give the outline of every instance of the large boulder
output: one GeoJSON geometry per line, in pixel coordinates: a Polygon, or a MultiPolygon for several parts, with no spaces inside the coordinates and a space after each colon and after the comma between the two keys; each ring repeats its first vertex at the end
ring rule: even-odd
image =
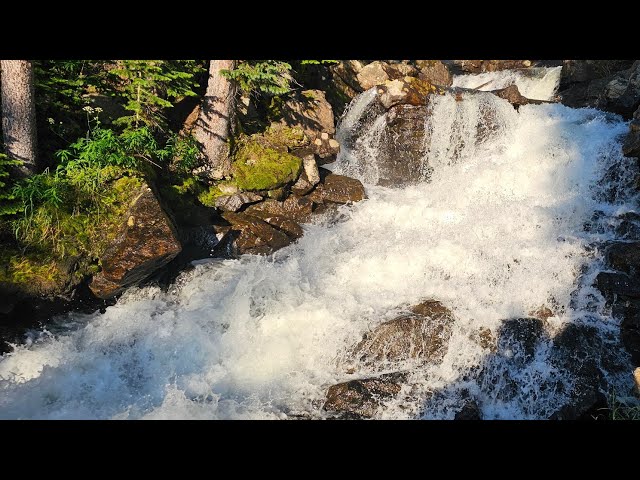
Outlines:
{"type": "Polygon", "coordinates": [[[371,378],[353,380],[331,386],[328,390],[323,409],[343,419],[354,419],[369,418],[374,416],[384,401],[388,401],[397,395],[401,389],[401,384],[405,379],[405,375],[400,373],[394,373],[371,378]]]}
{"type": "Polygon", "coordinates": [[[120,233],[107,249],[100,260],[102,270],[94,276],[90,284],[90,289],[97,297],[105,299],[110,298],[123,291],[126,287],[140,282],[168,263],[179,254],[182,248],[174,225],[162,208],[150,187],[144,184],[134,197],[120,233]]]}
{"type": "Polygon", "coordinates": [[[454,320],[452,313],[439,302],[430,300],[422,303],[412,308],[410,313],[404,314],[383,323],[364,335],[363,339],[350,350],[350,356],[367,369],[373,371],[388,369],[390,364],[396,365],[408,361],[416,361],[420,363],[437,363],[441,361],[447,350],[447,342],[451,334],[451,325],[454,320]]]}

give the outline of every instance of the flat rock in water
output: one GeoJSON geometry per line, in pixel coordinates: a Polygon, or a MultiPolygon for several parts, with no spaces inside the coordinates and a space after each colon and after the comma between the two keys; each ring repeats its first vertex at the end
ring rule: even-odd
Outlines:
{"type": "Polygon", "coordinates": [[[496,90],[492,90],[491,93],[501,98],[505,99],[515,107],[519,107],[523,105],[532,104],[538,104],[549,103],[541,100],[530,99],[522,95],[518,89],[517,85],[514,84],[504,88],[496,90]]]}
{"type": "Polygon", "coordinates": [[[368,418],[373,417],[384,401],[389,400],[399,393],[401,389],[401,384],[405,379],[405,375],[397,373],[371,378],[353,380],[331,386],[328,390],[323,408],[329,412],[340,414],[340,418],[368,418]]]}
{"type": "Polygon", "coordinates": [[[151,189],[147,185],[143,185],[131,206],[118,236],[107,249],[101,260],[102,271],[94,276],[89,286],[92,292],[99,298],[105,299],[113,297],[121,292],[128,286],[138,283],[169,262],[179,254],[182,249],[176,230],[172,222],[163,210],[151,189]]]}
{"type": "Polygon", "coordinates": [[[364,187],[360,181],[346,176],[330,173],[326,174],[323,168],[322,181],[307,197],[317,204],[321,204],[325,202],[344,204],[362,201],[365,197],[365,192],[364,187]]]}

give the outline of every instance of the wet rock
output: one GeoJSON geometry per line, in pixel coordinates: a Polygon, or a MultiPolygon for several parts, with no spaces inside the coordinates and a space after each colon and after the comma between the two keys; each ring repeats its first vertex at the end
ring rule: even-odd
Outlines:
{"type": "Polygon", "coordinates": [[[640,272],[640,242],[618,242],[609,246],[605,251],[605,256],[607,264],[612,268],[626,273],[632,275],[640,272]]]}
{"type": "Polygon", "coordinates": [[[480,327],[477,331],[472,333],[470,336],[471,340],[477,343],[482,348],[492,353],[497,352],[497,342],[490,329],[484,327],[480,327]]]}
{"type": "Polygon", "coordinates": [[[353,203],[365,199],[365,191],[363,185],[359,180],[337,174],[329,173],[323,168],[323,177],[322,181],[307,197],[316,204],[322,204],[326,202],[341,204],[353,203]]]}
{"type": "Polygon", "coordinates": [[[629,70],[623,71],[613,77],[607,84],[599,99],[598,106],[602,109],[623,115],[626,118],[630,118],[633,114],[640,104],[640,61],[636,61],[629,70]]]}
{"type": "Polygon", "coordinates": [[[519,91],[518,87],[514,84],[504,88],[500,89],[489,92],[501,98],[505,99],[515,107],[517,108],[523,105],[532,104],[536,104],[549,103],[544,101],[531,99],[524,97],[519,91]]]}
{"type": "Polygon", "coordinates": [[[564,60],[562,65],[561,80],[561,88],[566,85],[578,83],[583,83],[588,82],[609,76],[613,73],[620,70],[626,70],[631,66],[632,62],[623,60],[564,60]]]}
{"type": "Polygon", "coordinates": [[[429,83],[429,84],[447,87],[452,85],[452,75],[447,66],[441,60],[416,60],[415,62],[420,71],[417,77],[421,80],[429,83]]]}
{"type": "Polygon", "coordinates": [[[125,287],[138,283],[168,263],[179,254],[182,248],[173,223],[163,210],[153,192],[147,185],[143,185],[131,204],[127,217],[121,228],[121,232],[108,248],[100,260],[102,271],[94,276],[90,285],[91,291],[98,297],[104,299],[110,298],[121,292],[125,287]]]}
{"type": "Polygon", "coordinates": [[[637,127],[633,124],[631,131],[627,135],[623,144],[622,149],[623,154],[627,157],[640,157],[640,129],[636,129],[637,127]]]}
{"type": "Polygon", "coordinates": [[[385,186],[404,186],[418,182],[428,177],[430,170],[423,160],[426,155],[425,124],[428,120],[428,106],[397,105],[391,108],[385,116],[386,125],[380,136],[378,162],[378,184],[385,186]]]}
{"type": "Polygon", "coordinates": [[[302,197],[295,195],[291,195],[283,201],[271,200],[271,199],[249,206],[244,212],[248,214],[256,214],[256,212],[264,212],[289,218],[298,223],[305,223],[310,219],[314,206],[313,201],[306,196],[302,197]]]}
{"type": "Polygon", "coordinates": [[[538,342],[544,333],[543,322],[537,318],[524,317],[506,320],[502,325],[499,332],[498,349],[501,353],[511,359],[512,362],[519,365],[523,365],[529,363],[533,359],[538,342]]]}
{"type": "Polygon", "coordinates": [[[251,192],[246,192],[244,193],[239,193],[231,195],[226,195],[218,197],[215,201],[215,206],[221,210],[231,212],[236,212],[246,205],[262,201],[264,199],[255,193],[251,192]]]}
{"type": "Polygon", "coordinates": [[[553,339],[550,357],[552,365],[560,371],[570,373],[572,377],[572,390],[568,392],[570,401],[551,417],[555,419],[590,419],[592,414],[597,414],[598,409],[606,406],[606,397],[601,393],[607,386],[604,374],[600,366],[611,373],[625,368],[625,364],[620,364],[615,348],[604,342],[597,329],[591,325],[569,324],[557,335],[553,339]]]}
{"type": "Polygon", "coordinates": [[[640,365],[640,311],[636,308],[627,308],[621,324],[621,339],[624,346],[627,351],[631,356],[634,365],[640,365]]]}
{"type": "Polygon", "coordinates": [[[399,104],[420,106],[427,104],[427,95],[430,93],[443,93],[444,90],[424,81],[414,77],[403,77],[405,78],[387,81],[377,86],[378,102],[388,109],[399,104]]]}
{"type": "Polygon", "coordinates": [[[640,298],[640,283],[634,278],[629,277],[627,274],[615,272],[600,272],[597,276],[595,282],[596,287],[600,290],[604,297],[611,301],[613,301],[616,295],[621,295],[632,298],[640,298]]]}
{"type": "Polygon", "coordinates": [[[387,81],[418,74],[417,69],[410,65],[401,63],[395,64],[390,64],[379,61],[375,61],[363,67],[357,76],[358,81],[362,90],[367,90],[375,85],[379,85],[387,81]]]}
{"type": "Polygon", "coordinates": [[[290,244],[294,239],[288,236],[284,233],[260,218],[246,213],[235,213],[227,212],[223,214],[223,218],[231,224],[232,248],[235,253],[239,255],[244,254],[250,254],[267,255],[290,244]]]}
{"type": "Polygon", "coordinates": [[[546,306],[541,306],[541,307],[529,313],[530,316],[541,320],[544,321],[556,315],[551,309],[546,306]]]}
{"type": "Polygon", "coordinates": [[[405,381],[405,375],[399,373],[382,375],[378,377],[354,380],[334,385],[329,387],[323,409],[329,412],[340,414],[339,418],[349,419],[369,418],[375,415],[383,402],[391,399],[401,391],[401,383],[405,381]]]}
{"type": "Polygon", "coordinates": [[[463,407],[460,411],[455,414],[454,420],[482,420],[482,417],[480,409],[478,405],[475,401],[468,401],[463,407]]]}
{"type": "Polygon", "coordinates": [[[413,309],[411,314],[402,315],[379,325],[365,335],[361,341],[351,350],[350,355],[368,367],[372,367],[376,370],[387,368],[385,364],[416,360],[426,363],[436,363],[441,361],[447,350],[447,342],[451,334],[451,325],[454,319],[450,311],[436,301],[427,301],[413,309]]]}

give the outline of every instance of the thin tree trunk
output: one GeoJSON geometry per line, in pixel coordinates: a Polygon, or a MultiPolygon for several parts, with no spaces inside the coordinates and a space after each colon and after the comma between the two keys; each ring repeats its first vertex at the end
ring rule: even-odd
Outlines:
{"type": "Polygon", "coordinates": [[[233,125],[233,120],[235,109],[235,83],[222,76],[219,70],[224,69],[232,70],[235,66],[237,60],[211,60],[210,64],[208,84],[201,110],[194,129],[194,136],[200,144],[202,153],[205,158],[205,165],[197,172],[211,179],[220,179],[229,174],[231,169],[231,161],[229,155],[229,139],[233,125]]]}
{"type": "Polygon", "coordinates": [[[33,71],[31,60],[0,60],[1,80],[1,86],[2,128],[6,153],[11,158],[20,160],[24,163],[19,167],[19,175],[28,176],[37,171],[36,154],[36,139],[35,106],[33,71]]]}

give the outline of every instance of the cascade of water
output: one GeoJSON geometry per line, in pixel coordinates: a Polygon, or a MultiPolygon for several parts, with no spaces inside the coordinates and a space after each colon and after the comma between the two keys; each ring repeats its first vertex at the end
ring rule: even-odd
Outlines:
{"type": "MultiPolygon", "coordinates": [[[[341,209],[344,221],[305,225],[305,236],[269,258],[246,256],[238,260],[200,262],[165,292],[153,287],[129,289],[119,302],[101,315],[70,315],[54,333],[34,332],[32,340],[0,358],[0,418],[288,418],[292,415],[323,416],[322,403],[328,385],[367,374],[363,371],[346,372],[340,361],[365,332],[425,298],[436,298],[453,311],[456,318],[443,362],[411,369],[405,388],[377,414],[384,418],[451,418],[469,396],[477,400],[485,418],[544,418],[561,406],[578,380],[564,362],[561,338],[571,325],[593,329],[595,369],[606,369],[608,386],[629,387],[616,370],[625,359],[617,342],[618,325],[591,284],[602,265],[600,250],[590,248],[614,237],[609,221],[617,212],[634,210],[634,200],[624,193],[626,184],[638,171],[633,162],[621,156],[619,138],[628,128],[619,118],[591,109],[576,110],[556,104],[522,106],[517,112],[504,100],[481,94],[458,100],[448,95],[434,100],[427,135],[429,163],[435,167],[429,182],[398,189],[367,185],[368,200],[341,209]],[[535,330],[539,341],[532,346],[519,341],[512,319],[524,317],[545,304],[555,313],[535,330]],[[496,339],[495,347],[486,349],[478,339],[481,331],[496,339]],[[603,182],[611,168],[622,173],[603,182]],[[585,230],[585,222],[597,222],[600,228],[585,230]]],[[[374,97],[366,91],[342,120],[343,135],[364,127],[359,121],[374,97]]],[[[366,171],[354,169],[367,182],[375,183],[375,135],[371,135],[366,171]]],[[[371,132],[380,121],[380,116],[371,119],[371,132]]]]}

